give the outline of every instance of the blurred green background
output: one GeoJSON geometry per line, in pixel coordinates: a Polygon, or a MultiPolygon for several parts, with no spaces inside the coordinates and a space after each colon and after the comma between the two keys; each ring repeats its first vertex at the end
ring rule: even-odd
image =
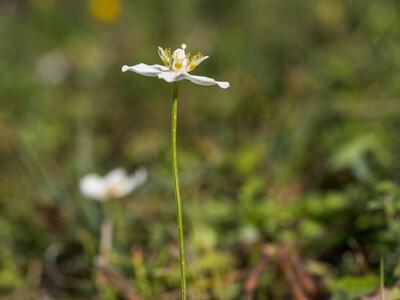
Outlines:
{"type": "Polygon", "coordinates": [[[144,299],[179,299],[178,249],[170,161],[169,131],[172,85],[160,80],[121,72],[121,66],[139,63],[160,63],[157,46],[176,48],[186,42],[191,53],[201,52],[211,57],[192,73],[231,82],[228,90],[182,82],[179,113],[178,144],[185,218],[190,299],[338,299],[373,299],[379,283],[379,258],[384,256],[387,293],[396,294],[400,268],[400,2],[392,0],[300,0],[146,0],[1,0],[0,9],[0,299],[124,299],[114,283],[108,283],[105,291],[97,291],[93,259],[97,252],[102,211],[99,203],[84,198],[79,191],[79,179],[90,171],[102,174],[119,165],[131,170],[144,165],[150,173],[145,185],[114,206],[115,236],[110,269],[144,299]]]}

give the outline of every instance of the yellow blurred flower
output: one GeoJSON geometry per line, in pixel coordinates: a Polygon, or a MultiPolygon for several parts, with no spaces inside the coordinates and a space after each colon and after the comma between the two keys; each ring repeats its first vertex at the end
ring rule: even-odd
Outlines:
{"type": "Polygon", "coordinates": [[[34,10],[41,12],[46,12],[54,8],[55,2],[54,0],[31,0],[29,1],[34,10]]]}
{"type": "Polygon", "coordinates": [[[121,1],[119,0],[90,0],[90,12],[92,16],[101,21],[106,22],[113,22],[120,15],[121,7],[121,1]]]}

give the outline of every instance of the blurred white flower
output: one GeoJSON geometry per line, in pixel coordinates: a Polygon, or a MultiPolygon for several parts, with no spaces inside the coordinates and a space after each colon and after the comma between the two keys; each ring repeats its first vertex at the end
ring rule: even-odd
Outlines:
{"type": "Polygon", "coordinates": [[[222,88],[225,89],[230,86],[229,82],[225,82],[217,81],[209,77],[199,76],[188,74],[193,70],[201,63],[210,56],[205,56],[200,53],[192,56],[190,53],[185,53],[186,45],[182,44],[181,48],[177,49],[173,52],[169,49],[158,48],[158,53],[165,66],[156,64],[152,65],[149,65],[142,63],[132,66],[123,65],[122,72],[131,71],[145,76],[154,77],[158,77],[159,79],[163,79],[168,82],[173,82],[185,79],[189,80],[194,83],[201,85],[217,85],[222,88]]]}
{"type": "Polygon", "coordinates": [[[112,199],[122,198],[134,190],[145,182],[147,178],[147,170],[142,168],[129,175],[123,168],[118,168],[111,171],[103,177],[96,174],[89,174],[83,177],[80,181],[80,189],[83,194],[88,197],[103,202],[112,199]]]}
{"type": "Polygon", "coordinates": [[[39,79],[44,83],[50,85],[57,85],[63,82],[67,77],[69,73],[71,68],[70,63],[65,55],[62,51],[56,50],[45,54],[38,59],[36,67],[36,74],[39,79]]]}

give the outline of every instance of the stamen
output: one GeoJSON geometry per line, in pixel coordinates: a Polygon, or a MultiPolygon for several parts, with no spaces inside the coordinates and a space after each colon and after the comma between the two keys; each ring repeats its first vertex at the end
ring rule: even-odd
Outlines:
{"type": "Polygon", "coordinates": [[[187,45],[186,44],[182,44],[181,47],[183,50],[186,49],[187,45]]]}
{"type": "Polygon", "coordinates": [[[168,66],[170,64],[171,56],[171,50],[167,48],[166,49],[162,49],[160,46],[158,49],[158,53],[165,66],[168,66]]]}
{"type": "Polygon", "coordinates": [[[192,56],[191,56],[189,60],[188,70],[189,72],[195,69],[204,59],[209,58],[200,53],[197,54],[192,56]]]}

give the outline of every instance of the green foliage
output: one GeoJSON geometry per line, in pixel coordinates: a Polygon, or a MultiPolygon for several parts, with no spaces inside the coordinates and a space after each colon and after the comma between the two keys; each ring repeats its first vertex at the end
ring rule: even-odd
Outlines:
{"type": "Polygon", "coordinates": [[[359,277],[346,277],[335,280],[331,283],[331,286],[334,296],[331,298],[339,300],[352,299],[356,299],[366,294],[373,292],[378,283],[378,277],[371,275],[359,277]]]}
{"type": "MultiPolygon", "coordinates": [[[[169,136],[171,85],[159,80],[120,72],[122,64],[158,63],[157,46],[174,48],[185,42],[192,53],[200,51],[211,57],[193,73],[232,82],[228,91],[182,82],[178,130],[178,155],[184,208],[190,295],[195,299],[297,299],[291,294],[302,277],[298,271],[301,265],[318,287],[320,298],[351,299],[375,292],[379,285],[379,258],[385,256],[385,285],[395,293],[400,273],[400,163],[400,110],[399,106],[400,78],[400,5],[397,1],[258,0],[148,1],[109,0],[104,3],[120,3],[120,10],[92,8],[98,1],[29,0],[25,1],[1,1],[0,7],[0,298],[11,299],[44,298],[48,295],[55,299],[89,299],[99,292],[92,260],[98,251],[100,225],[103,214],[109,213],[115,221],[114,245],[110,260],[111,269],[147,299],[176,299],[179,292],[179,276],[175,205],[172,189],[169,136]],[[104,173],[117,166],[133,169],[144,165],[149,171],[149,180],[142,188],[103,211],[99,203],[85,199],[79,193],[79,178],[90,172],[104,173]],[[284,262],[278,256],[285,247],[296,250],[284,262]],[[247,284],[251,274],[258,274],[254,291],[247,284]],[[297,254],[300,262],[288,264],[297,254]],[[290,271],[297,276],[295,281],[290,280],[290,271]],[[268,261],[262,268],[263,256],[268,261]]],[[[115,287],[107,285],[102,292],[105,300],[116,298],[115,287]]]]}

